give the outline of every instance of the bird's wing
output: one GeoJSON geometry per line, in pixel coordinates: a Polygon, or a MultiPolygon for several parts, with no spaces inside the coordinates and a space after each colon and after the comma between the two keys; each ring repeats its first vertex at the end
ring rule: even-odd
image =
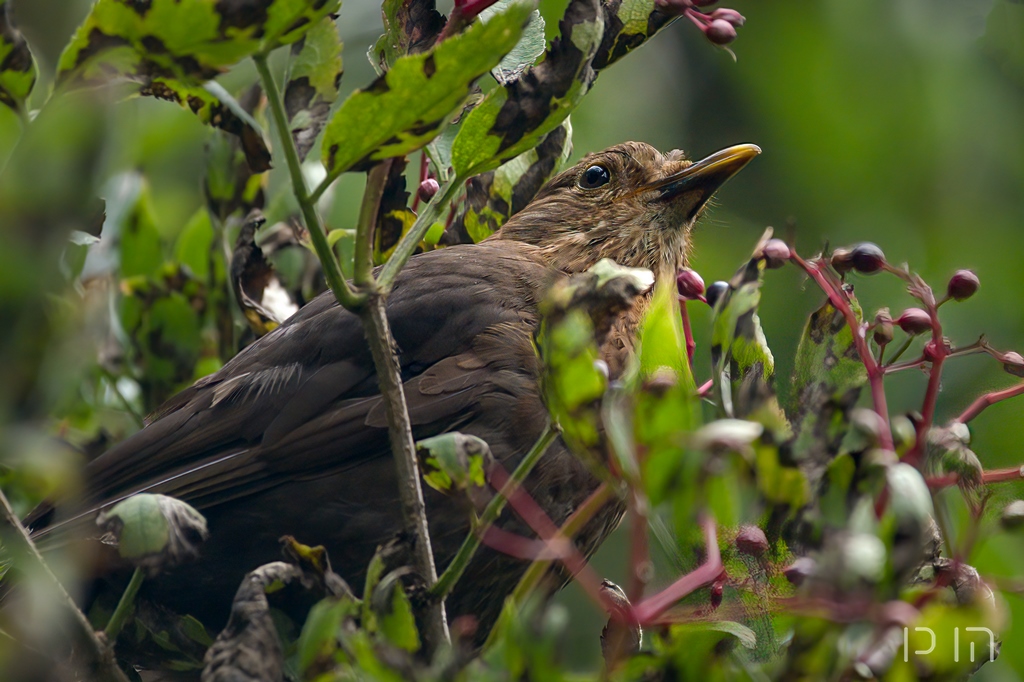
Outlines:
{"type": "MultiPolygon", "coordinates": [[[[220,371],[197,382],[160,408],[148,426],[89,463],[87,470],[89,496],[71,515],[61,514],[63,521],[90,519],[96,510],[135,492],[148,491],[177,496],[204,507],[257,492],[287,480],[335,473],[388,452],[385,419],[373,365],[358,316],[338,306],[327,292],[227,363],[220,371]]],[[[420,431],[435,432],[457,428],[490,400],[514,400],[515,393],[533,389],[535,371],[529,339],[536,322],[536,297],[555,274],[535,258],[533,248],[511,242],[492,242],[486,245],[452,247],[414,257],[399,277],[388,301],[387,311],[399,353],[410,417],[420,431]]]]}

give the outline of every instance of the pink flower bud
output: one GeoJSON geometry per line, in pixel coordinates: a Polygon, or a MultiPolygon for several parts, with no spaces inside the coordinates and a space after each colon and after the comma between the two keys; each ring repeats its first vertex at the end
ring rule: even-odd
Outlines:
{"type": "Polygon", "coordinates": [[[707,38],[713,43],[719,45],[725,45],[732,42],[737,36],[735,27],[727,21],[722,19],[718,19],[712,21],[704,30],[707,38]]]}
{"type": "Polygon", "coordinates": [[[418,198],[423,202],[429,202],[436,194],[439,190],[439,184],[437,180],[433,178],[428,178],[421,182],[418,189],[418,198]]]}
{"type": "Polygon", "coordinates": [[[703,280],[697,272],[688,268],[682,268],[677,275],[677,290],[680,297],[687,300],[698,300],[704,297],[705,290],[705,285],[703,280]]]}
{"type": "Polygon", "coordinates": [[[745,18],[738,12],[734,10],[726,8],[720,8],[715,10],[709,15],[712,20],[723,20],[735,27],[743,26],[745,22],[745,18]]]}
{"type": "Polygon", "coordinates": [[[790,583],[796,586],[800,586],[807,578],[813,575],[816,569],[816,562],[812,559],[808,557],[802,557],[795,560],[793,564],[783,570],[784,575],[790,583]]]}
{"type": "Polygon", "coordinates": [[[905,333],[912,335],[916,335],[921,334],[931,329],[931,319],[927,312],[918,308],[908,308],[894,321],[905,333]]]}
{"type": "Polygon", "coordinates": [[[718,580],[711,585],[710,592],[710,603],[712,609],[717,609],[721,604],[723,598],[724,588],[724,581],[718,580]]]}
{"type": "Polygon", "coordinates": [[[765,245],[763,249],[763,254],[766,260],[766,267],[770,269],[774,269],[782,267],[791,257],[791,251],[788,245],[780,239],[770,239],[765,245]]]}
{"type": "Polygon", "coordinates": [[[1017,352],[1012,351],[1005,353],[1002,357],[1003,367],[1006,372],[1019,377],[1024,377],[1024,358],[1017,352]]]}
{"type": "Polygon", "coordinates": [[[947,296],[955,300],[960,301],[964,300],[972,296],[978,289],[980,285],[980,281],[977,275],[971,270],[962,269],[957,271],[949,281],[947,288],[947,296]]]}
{"type": "Polygon", "coordinates": [[[763,530],[757,526],[749,525],[741,527],[735,539],[735,544],[739,552],[750,556],[759,557],[764,555],[769,550],[769,544],[763,530]]]}

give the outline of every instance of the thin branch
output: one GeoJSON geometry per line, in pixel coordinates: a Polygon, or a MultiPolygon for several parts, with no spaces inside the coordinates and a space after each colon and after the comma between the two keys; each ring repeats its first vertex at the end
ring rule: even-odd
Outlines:
{"type": "MultiPolygon", "coordinates": [[[[608,483],[602,483],[570,516],[558,531],[558,536],[564,538],[573,538],[614,496],[614,490],[608,483]]],[[[526,599],[537,587],[550,568],[552,561],[546,560],[532,563],[519,582],[509,599],[515,604],[522,604],[526,599]]]]}
{"type": "Polygon", "coordinates": [[[503,510],[509,497],[514,494],[539,461],[558,433],[549,421],[541,435],[530,450],[488,504],[451,562],[429,592],[433,598],[443,600],[451,591],[462,575],[481,543],[482,537],[495,522],[503,510]]]}
{"type": "Polygon", "coordinates": [[[377,223],[380,204],[384,189],[392,164],[391,158],[374,165],[367,173],[367,179],[360,208],[355,238],[354,253],[353,281],[356,286],[362,288],[371,288],[375,283],[372,273],[373,265],[373,244],[375,228],[377,223]]]}
{"type": "Polygon", "coordinates": [[[0,489],[0,506],[4,522],[13,532],[5,536],[5,543],[10,545],[9,549],[27,559],[33,565],[21,567],[22,572],[40,576],[48,583],[58,603],[63,606],[80,637],[88,646],[90,656],[97,669],[100,679],[115,682],[128,682],[127,676],[116,664],[110,648],[94,630],[91,624],[54,574],[38,550],[27,531],[18,518],[4,493],[0,489]]]}
{"type": "Polygon", "coordinates": [[[104,631],[107,640],[112,645],[116,642],[126,620],[134,607],[136,597],[145,577],[145,571],[140,567],[136,567],[131,579],[122,596],[104,631]]]}
{"type": "MultiPolygon", "coordinates": [[[[377,372],[378,384],[385,408],[392,454],[395,462],[406,536],[411,539],[415,569],[428,586],[432,586],[438,581],[427,521],[424,499],[416,456],[416,450],[402,382],[400,365],[394,351],[394,342],[386,316],[384,298],[375,294],[361,312],[364,329],[377,372]]],[[[443,601],[438,601],[427,608],[425,637],[429,651],[435,650],[438,645],[450,642],[443,601]]]]}
{"type": "MultiPolygon", "coordinates": [[[[253,56],[269,102],[291,175],[294,193],[301,208],[318,257],[323,267],[327,281],[339,302],[345,307],[359,313],[373,358],[389,429],[389,440],[396,467],[405,531],[412,544],[414,568],[431,587],[437,580],[411,426],[402,383],[400,366],[394,352],[394,343],[386,315],[384,298],[376,292],[353,291],[342,276],[337,260],[329,246],[313,200],[307,192],[296,148],[289,131],[282,98],[267,64],[266,55],[253,56]]],[[[426,648],[432,652],[449,640],[443,601],[426,606],[424,636],[426,648]]],[[[362,225],[365,238],[359,243],[365,248],[366,225],[362,225]]],[[[368,188],[372,193],[373,185],[368,182],[368,188]]]]}
{"type": "Polygon", "coordinates": [[[294,141],[291,136],[281,94],[268,65],[266,55],[256,54],[253,58],[269,103],[273,119],[275,123],[290,174],[293,190],[303,215],[304,221],[317,255],[321,263],[326,281],[340,304],[350,310],[356,310],[365,303],[367,297],[365,293],[353,291],[342,275],[338,262],[328,243],[325,231],[315,206],[315,199],[308,193],[302,173],[301,164],[294,141]]]}
{"type": "MultiPolygon", "coordinates": [[[[548,551],[554,556],[558,556],[573,577],[595,603],[604,606],[605,600],[601,588],[601,580],[589,565],[587,561],[570,540],[571,536],[563,534],[546,513],[526,490],[520,487],[510,495],[509,502],[515,511],[527,524],[548,546],[548,551]]],[[[504,487],[505,483],[510,477],[501,465],[496,463],[492,468],[491,475],[504,487]]]]}
{"type": "Polygon", "coordinates": [[[691,370],[693,366],[696,344],[693,336],[691,322],[688,314],[687,301],[681,298],[679,302],[680,314],[684,331],[685,345],[687,356],[691,370]]]}
{"type": "Polygon", "coordinates": [[[454,197],[462,183],[461,179],[455,177],[442,186],[432,199],[422,209],[409,231],[402,237],[388,261],[378,273],[377,281],[379,290],[385,293],[390,291],[400,271],[411,257],[427,232],[439,216],[442,210],[450,201],[454,197]]]}
{"type": "Polygon", "coordinates": [[[705,563],[679,579],[667,588],[647,599],[634,608],[633,617],[639,624],[647,624],[654,621],[675,603],[695,590],[712,583],[722,573],[724,566],[722,562],[718,545],[715,520],[707,515],[702,522],[705,537],[706,551],[705,563]]]}
{"type": "MultiPolygon", "coordinates": [[[[1006,468],[990,470],[981,472],[981,484],[989,484],[1024,480],[1024,466],[1006,468]]],[[[926,477],[925,481],[929,487],[934,490],[946,488],[958,484],[960,477],[957,473],[946,474],[926,477]]]]}
{"type": "Polygon", "coordinates": [[[1024,382],[1012,387],[998,391],[994,391],[981,396],[974,401],[956,420],[962,423],[967,423],[975,418],[988,407],[1002,401],[1019,395],[1024,394],[1024,382]]]}

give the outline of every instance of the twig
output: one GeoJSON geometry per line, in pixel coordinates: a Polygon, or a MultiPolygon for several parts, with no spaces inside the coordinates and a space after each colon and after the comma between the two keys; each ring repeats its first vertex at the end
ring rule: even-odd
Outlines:
{"type": "Polygon", "coordinates": [[[488,504],[451,562],[429,592],[434,599],[444,600],[461,577],[480,544],[482,537],[497,519],[503,510],[508,499],[522,484],[539,461],[557,434],[553,425],[549,422],[536,442],[488,504]]]}
{"type": "MultiPolygon", "coordinates": [[[[301,208],[318,257],[332,291],[343,306],[359,313],[373,359],[387,418],[391,448],[394,457],[403,512],[404,529],[411,542],[416,571],[431,587],[437,580],[411,426],[402,383],[400,366],[394,352],[394,343],[386,315],[384,298],[379,291],[372,291],[372,278],[368,280],[371,291],[353,291],[343,278],[336,258],[330,248],[312,196],[307,193],[296,148],[289,131],[281,95],[267,65],[266,55],[257,54],[253,58],[266,92],[291,175],[293,190],[301,208]]],[[[430,652],[449,640],[443,601],[426,605],[424,637],[426,647],[430,652]]],[[[392,270],[394,277],[414,249],[413,244],[404,260],[392,270]]],[[[357,232],[357,241],[365,251],[368,238],[360,240],[357,232]]],[[[372,192],[375,185],[368,181],[368,189],[372,192]]],[[[361,224],[364,234],[370,225],[361,224]]],[[[364,206],[372,200],[364,199],[364,206]]]]}
{"type": "Polygon", "coordinates": [[[690,319],[688,314],[687,303],[685,299],[680,299],[679,304],[681,318],[683,326],[686,352],[691,371],[693,367],[695,349],[696,345],[693,337],[690,319]]]}
{"type": "Polygon", "coordinates": [[[956,420],[962,423],[967,423],[975,418],[988,407],[999,402],[1019,395],[1024,394],[1024,382],[1012,387],[998,391],[994,391],[981,396],[974,401],[956,420]]]}
{"type": "Polygon", "coordinates": [[[626,594],[630,603],[637,602],[642,596],[647,583],[647,573],[650,561],[648,530],[648,506],[647,499],[636,488],[630,491],[631,533],[629,568],[629,573],[626,594]]]}
{"type": "Polygon", "coordinates": [[[376,285],[372,274],[373,264],[373,242],[379,209],[384,189],[392,164],[391,158],[374,165],[367,173],[367,179],[361,204],[355,237],[354,251],[353,282],[359,288],[372,290],[376,285]]]}
{"type": "Polygon", "coordinates": [[[366,302],[367,297],[365,293],[353,291],[342,275],[339,265],[327,241],[326,235],[315,206],[315,198],[308,193],[302,173],[301,164],[295,145],[289,130],[287,118],[280,92],[268,65],[266,55],[256,54],[253,58],[269,103],[273,119],[275,123],[290,174],[293,190],[303,215],[306,227],[324,272],[325,279],[338,301],[348,310],[356,310],[366,302]]]}
{"type": "Polygon", "coordinates": [[[400,240],[388,261],[379,272],[377,277],[378,289],[384,293],[389,292],[393,286],[399,272],[413,254],[427,232],[440,215],[441,211],[456,194],[463,181],[459,177],[454,177],[438,189],[437,193],[422,209],[412,227],[400,240]]]}
{"type": "MultiPolygon", "coordinates": [[[[520,487],[510,495],[509,502],[515,511],[546,544],[553,556],[558,556],[574,578],[595,603],[604,606],[605,602],[600,586],[601,581],[582,555],[571,541],[551,520],[546,513],[526,490],[520,487]]],[[[503,487],[509,476],[502,466],[496,463],[492,468],[491,474],[503,487]]]]}
{"type": "MultiPolygon", "coordinates": [[[[1024,480],[1024,466],[1018,466],[1007,468],[990,470],[981,472],[981,484],[988,484],[1024,480]]],[[[957,473],[946,474],[926,477],[925,481],[932,490],[947,488],[958,484],[960,477],[957,473]]]]}
{"type": "MultiPolygon", "coordinates": [[[[570,538],[575,536],[614,495],[612,487],[606,483],[602,483],[566,521],[558,532],[561,537],[570,538]]],[[[531,564],[521,579],[510,598],[515,603],[522,603],[526,598],[537,586],[550,567],[551,561],[538,561],[531,564]]]]}
{"type": "MultiPolygon", "coordinates": [[[[387,321],[383,296],[378,294],[373,296],[361,312],[364,329],[373,358],[387,419],[391,449],[396,467],[406,535],[411,539],[416,570],[428,586],[434,586],[437,578],[416,454],[416,450],[401,377],[401,369],[394,351],[394,341],[387,321]]],[[[426,630],[424,634],[428,650],[433,651],[441,644],[450,642],[443,601],[439,600],[426,608],[426,630]]]]}
{"type": "Polygon", "coordinates": [[[116,641],[128,616],[134,607],[136,597],[145,577],[145,571],[138,566],[134,572],[131,579],[122,596],[104,631],[107,640],[112,646],[116,641]]]}
{"type": "Polygon", "coordinates": [[[704,531],[707,557],[704,564],[678,579],[673,584],[634,607],[633,614],[635,621],[641,624],[651,623],[678,601],[695,590],[711,583],[722,573],[724,567],[721,558],[717,540],[716,525],[712,517],[706,516],[702,522],[704,531]]]}
{"type": "Polygon", "coordinates": [[[0,489],[0,505],[5,523],[14,532],[4,537],[11,549],[16,551],[33,563],[29,572],[42,576],[49,585],[58,602],[64,607],[82,640],[88,645],[89,653],[101,679],[116,682],[128,682],[128,678],[115,662],[111,650],[94,630],[86,617],[51,570],[13,510],[5,494],[0,489]]]}

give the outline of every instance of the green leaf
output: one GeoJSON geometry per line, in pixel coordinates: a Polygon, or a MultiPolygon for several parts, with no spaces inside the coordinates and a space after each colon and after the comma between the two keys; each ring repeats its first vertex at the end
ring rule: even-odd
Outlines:
{"type": "Polygon", "coordinates": [[[685,439],[700,423],[699,402],[685,347],[685,338],[674,288],[667,280],[659,283],[653,299],[640,327],[637,352],[638,370],[632,382],[635,402],[633,412],[634,435],[637,446],[645,449],[647,454],[643,461],[643,477],[648,494],[655,505],[667,498],[673,491],[673,482],[680,479],[694,483],[699,479],[700,455],[685,453],[682,446],[685,439]]]}
{"type": "MultiPolygon", "coordinates": [[[[793,422],[795,437],[791,444],[792,455],[808,475],[812,486],[816,485],[825,468],[838,451],[849,426],[850,414],[867,379],[867,374],[857,352],[852,333],[842,313],[827,301],[810,316],[803,332],[796,356],[792,384],[792,396],[788,412],[793,422]]],[[[861,309],[851,294],[851,306],[857,320],[861,320],[861,309]]]]}
{"type": "Polygon", "coordinates": [[[248,56],[299,40],[324,17],[340,8],[340,0],[237,0],[233,2],[214,0],[154,0],[144,3],[129,3],[122,0],[98,0],[62,54],[58,66],[58,83],[90,83],[107,81],[112,77],[146,80],[150,77],[164,77],[194,83],[210,80],[248,56]]]}
{"type": "Polygon", "coordinates": [[[270,169],[271,155],[262,129],[252,116],[225,90],[218,84],[212,81],[204,85],[191,84],[178,80],[158,77],[141,86],[139,94],[177,103],[195,114],[203,124],[218,128],[238,137],[241,147],[249,166],[253,172],[260,173],[270,169]]]}
{"type": "Polygon", "coordinates": [[[767,344],[757,313],[761,294],[760,290],[765,264],[761,249],[772,235],[770,227],[762,237],[749,260],[735,275],[717,303],[714,311],[711,353],[713,363],[715,395],[722,415],[743,418],[756,418],[775,433],[778,440],[788,438],[788,427],[775,396],[774,385],[774,358],[767,344]]]}
{"type": "Polygon", "coordinates": [[[155,0],[145,3],[130,3],[119,0],[98,0],[60,57],[57,76],[58,85],[66,87],[92,86],[113,81],[127,81],[138,84],[140,94],[176,101],[196,113],[203,121],[239,136],[253,171],[260,172],[269,169],[270,154],[256,122],[217,84],[202,85],[248,56],[297,41],[340,6],[340,0],[241,0],[228,3],[215,0],[155,0]]]}
{"type": "Polygon", "coordinates": [[[638,47],[675,18],[658,10],[655,0],[620,0],[616,2],[605,2],[605,28],[600,48],[594,56],[593,65],[594,70],[602,70],[638,47]]]}
{"type": "Polygon", "coordinates": [[[25,103],[32,90],[37,78],[37,66],[27,42],[14,25],[10,0],[0,0],[0,102],[21,114],[25,114],[25,103]]]}
{"type": "Polygon", "coordinates": [[[390,608],[387,613],[381,615],[379,619],[380,633],[396,646],[410,652],[417,652],[420,647],[420,641],[411,604],[401,584],[396,580],[392,588],[390,608]]]}
{"type": "Polygon", "coordinates": [[[215,236],[208,209],[201,207],[193,215],[182,229],[175,244],[174,257],[177,262],[188,267],[198,280],[207,281],[209,276],[215,236]]]}
{"type": "Polygon", "coordinates": [[[463,33],[446,40],[426,53],[405,56],[396,60],[390,70],[368,87],[354,92],[327,123],[323,144],[323,162],[331,178],[351,169],[360,169],[378,160],[407,154],[422,147],[432,140],[456,113],[476,79],[494,67],[517,42],[532,9],[532,3],[520,0],[487,23],[475,23],[463,33]]]}
{"type": "Polygon", "coordinates": [[[293,45],[288,81],[284,94],[284,102],[290,128],[300,159],[305,158],[325,124],[332,104],[337,99],[340,80],[343,74],[342,45],[335,22],[329,17],[325,17],[309,30],[305,37],[293,45]]]}
{"type": "MultiPolygon", "coordinates": [[[[514,47],[491,72],[492,76],[502,85],[506,85],[518,79],[526,69],[535,64],[537,60],[544,52],[546,47],[545,30],[545,22],[539,11],[535,10],[531,16],[528,24],[519,41],[514,47]]],[[[485,22],[499,12],[505,9],[512,0],[499,0],[479,14],[479,19],[485,22]]]]}
{"type": "Polygon", "coordinates": [[[446,493],[485,485],[484,466],[486,459],[490,458],[490,450],[486,442],[477,437],[456,432],[450,432],[416,442],[420,457],[420,467],[425,481],[434,489],[446,493]]]}
{"type": "Polygon", "coordinates": [[[379,75],[387,71],[400,57],[425,51],[434,45],[445,24],[445,17],[436,10],[434,0],[383,0],[382,13],[385,31],[368,54],[368,58],[379,75]]]}
{"type": "Polygon", "coordinates": [[[387,261],[400,241],[415,222],[416,216],[408,207],[409,193],[406,189],[406,179],[405,175],[406,159],[402,157],[391,160],[388,174],[383,187],[376,219],[377,223],[373,233],[374,239],[373,257],[375,264],[382,264],[387,261]]]}
{"type": "Polygon", "coordinates": [[[304,673],[317,663],[329,661],[338,647],[338,639],[343,621],[357,616],[359,609],[358,604],[353,599],[324,599],[313,606],[306,619],[296,646],[299,671],[304,673]]]}
{"type": "MultiPolygon", "coordinates": [[[[265,201],[266,176],[254,170],[241,137],[210,135],[206,147],[206,160],[203,187],[209,209],[213,217],[222,224],[233,214],[247,215],[254,208],[263,208],[265,201]]],[[[250,118],[261,102],[263,94],[259,86],[251,86],[240,95],[238,105],[250,118]]],[[[205,89],[208,93],[213,83],[208,83],[205,89]]]]}
{"type": "Polygon", "coordinates": [[[132,173],[120,176],[111,183],[107,203],[107,214],[102,234],[106,238],[118,238],[120,242],[120,273],[123,278],[154,275],[163,261],[160,235],[156,225],[154,211],[146,182],[140,175],[132,173]]]}
{"type": "Polygon", "coordinates": [[[454,228],[457,233],[465,232],[474,242],[478,242],[496,232],[507,219],[525,207],[541,187],[562,168],[572,151],[570,122],[567,118],[562,124],[543,138],[539,145],[508,161],[492,171],[475,176],[467,183],[465,204],[454,228]]]}
{"type": "Polygon", "coordinates": [[[546,52],[544,60],[520,79],[491,91],[478,106],[465,117],[452,147],[452,164],[457,176],[466,178],[496,168],[504,162],[536,146],[542,137],[559,126],[579,103],[597,76],[590,64],[601,43],[605,26],[601,6],[594,0],[572,0],[560,25],[561,34],[546,52]]]}

